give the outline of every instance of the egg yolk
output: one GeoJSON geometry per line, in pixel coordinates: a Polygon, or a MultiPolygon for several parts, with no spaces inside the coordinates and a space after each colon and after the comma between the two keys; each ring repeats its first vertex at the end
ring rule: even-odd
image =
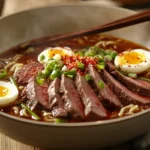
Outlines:
{"type": "Polygon", "coordinates": [[[145,59],[145,55],[137,52],[131,51],[132,52],[122,53],[120,55],[121,60],[120,58],[120,63],[121,65],[128,64],[138,64],[144,61],[145,59]]]}
{"type": "Polygon", "coordinates": [[[53,49],[49,51],[49,58],[51,58],[55,55],[58,54],[62,56],[66,55],[65,54],[62,50],[53,49]]]}
{"type": "Polygon", "coordinates": [[[9,90],[7,90],[9,89],[3,86],[0,86],[0,97],[3,97],[7,95],[9,90]]]}

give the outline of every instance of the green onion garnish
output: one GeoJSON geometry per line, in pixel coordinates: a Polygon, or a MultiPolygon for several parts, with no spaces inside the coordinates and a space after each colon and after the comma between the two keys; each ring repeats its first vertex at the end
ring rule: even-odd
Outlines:
{"type": "Polygon", "coordinates": [[[78,55],[82,57],[84,56],[84,51],[82,50],[80,51],[74,54],[76,55],[74,56],[78,56],[78,55]]]}
{"type": "Polygon", "coordinates": [[[56,78],[61,76],[61,74],[60,70],[53,70],[50,76],[50,79],[53,80],[56,78]]]}
{"type": "Polygon", "coordinates": [[[150,82],[150,79],[149,78],[139,77],[138,78],[145,81],[150,82]]]}
{"type": "Polygon", "coordinates": [[[102,65],[97,64],[97,65],[98,70],[102,70],[106,67],[103,65],[102,65]]]}
{"type": "Polygon", "coordinates": [[[10,77],[10,79],[11,83],[17,87],[18,89],[18,86],[15,79],[12,77],[10,77]]]}
{"type": "Polygon", "coordinates": [[[84,63],[80,62],[77,62],[77,67],[80,69],[84,69],[84,65],[85,67],[84,63]]]}
{"type": "Polygon", "coordinates": [[[63,123],[67,122],[67,120],[60,118],[56,118],[55,121],[55,123],[63,123]]]}
{"type": "Polygon", "coordinates": [[[106,51],[101,49],[97,52],[100,54],[107,55],[107,53],[105,52],[106,51]]]}
{"type": "Polygon", "coordinates": [[[43,55],[40,56],[40,61],[43,61],[45,58],[45,56],[43,55]]]}
{"type": "Polygon", "coordinates": [[[61,67],[60,66],[56,64],[57,65],[55,65],[53,70],[61,70],[61,67]]]}
{"type": "Polygon", "coordinates": [[[112,56],[110,55],[106,55],[104,58],[109,61],[113,60],[112,59],[112,56]]]}
{"type": "Polygon", "coordinates": [[[105,49],[106,55],[110,55],[113,51],[109,49],[107,49],[106,51],[105,49]]]}
{"type": "Polygon", "coordinates": [[[103,61],[102,61],[98,63],[100,64],[98,65],[102,65],[105,66],[105,62],[103,61]]]}
{"type": "Polygon", "coordinates": [[[115,59],[116,55],[117,57],[117,52],[116,51],[112,51],[111,54],[110,54],[113,59],[115,59]]]}
{"type": "Polygon", "coordinates": [[[86,74],[85,77],[86,81],[88,81],[92,80],[91,76],[88,74],[86,74]]]}
{"type": "Polygon", "coordinates": [[[65,75],[74,75],[72,76],[76,75],[76,69],[74,68],[68,71],[64,72],[65,75]]]}
{"type": "Polygon", "coordinates": [[[84,53],[84,56],[95,56],[96,54],[96,52],[94,50],[90,49],[84,53]]]}
{"type": "Polygon", "coordinates": [[[101,54],[97,54],[99,55],[94,56],[100,60],[103,60],[103,55],[101,54]]]}
{"type": "Polygon", "coordinates": [[[98,85],[102,90],[104,87],[104,82],[103,81],[99,81],[98,84],[98,85]]]}
{"type": "Polygon", "coordinates": [[[44,79],[39,77],[38,75],[36,78],[36,81],[39,86],[40,85],[44,84],[45,79],[44,81],[44,79]]]}
{"type": "Polygon", "coordinates": [[[27,107],[29,106],[24,105],[26,104],[21,103],[21,107],[25,109],[25,111],[26,109],[28,113],[36,120],[40,120],[41,118],[29,108],[27,107]]]}
{"type": "Polygon", "coordinates": [[[7,74],[6,70],[5,69],[1,69],[3,70],[0,70],[0,79],[5,78],[7,74]]]}
{"type": "Polygon", "coordinates": [[[129,73],[128,76],[132,78],[137,78],[137,74],[133,73],[129,73]]]}
{"type": "Polygon", "coordinates": [[[67,75],[67,77],[73,79],[74,75],[67,75]]]}

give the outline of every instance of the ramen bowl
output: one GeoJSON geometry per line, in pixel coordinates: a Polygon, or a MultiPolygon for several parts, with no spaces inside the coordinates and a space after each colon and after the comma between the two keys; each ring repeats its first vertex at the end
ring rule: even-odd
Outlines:
{"type": "MultiPolygon", "coordinates": [[[[127,141],[132,139],[148,131],[149,129],[150,119],[149,121],[150,113],[148,109],[141,112],[128,116],[120,118],[115,119],[91,122],[75,123],[62,123],[58,124],[54,123],[44,122],[30,120],[17,117],[1,112],[0,113],[0,132],[13,139],[24,143],[30,145],[43,148],[58,149],[94,149],[110,147],[127,141]]],[[[87,5],[83,4],[81,5],[77,5],[55,6],[31,10],[12,15],[7,17],[1,18],[0,23],[0,34],[1,38],[0,43],[1,53],[5,51],[9,48],[20,43],[23,43],[29,40],[46,36],[53,36],[59,34],[81,30],[96,26],[102,24],[106,23],[115,19],[124,17],[135,13],[135,12],[128,10],[115,7],[110,7],[99,5],[87,5]]],[[[147,32],[149,24],[145,23],[130,27],[109,32],[109,34],[114,35],[118,37],[125,38],[141,44],[145,45],[148,38],[147,32]]]]}

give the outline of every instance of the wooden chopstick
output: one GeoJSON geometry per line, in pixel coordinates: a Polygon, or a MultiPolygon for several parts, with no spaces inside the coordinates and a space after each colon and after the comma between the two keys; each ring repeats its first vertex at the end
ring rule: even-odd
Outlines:
{"type": "Polygon", "coordinates": [[[26,46],[29,47],[35,47],[37,46],[51,44],[49,43],[56,42],[62,40],[66,40],[71,38],[75,38],[80,36],[84,36],[100,33],[109,31],[122,28],[133,25],[148,21],[150,21],[150,10],[148,10],[138,13],[135,14],[127,17],[125,17],[121,19],[116,20],[106,24],[92,28],[76,32],[66,34],[54,37],[49,39],[49,40],[36,43],[32,43],[26,46]]]}

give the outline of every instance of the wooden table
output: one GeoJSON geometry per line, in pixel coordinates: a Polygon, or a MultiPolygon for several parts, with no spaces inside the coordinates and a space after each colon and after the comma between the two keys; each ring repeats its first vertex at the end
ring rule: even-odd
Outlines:
{"type": "MultiPolygon", "coordinates": [[[[0,134],[0,150],[45,150],[43,149],[37,148],[33,146],[29,146],[19,142],[13,140],[8,137],[4,136],[5,135],[0,134]]],[[[111,150],[133,150],[133,149],[130,143],[126,144],[125,144],[112,148],[111,150]]],[[[109,149],[104,149],[106,150],[110,150],[110,147],[109,149]]]]}
{"type": "Polygon", "coordinates": [[[19,142],[13,140],[1,134],[0,135],[0,150],[41,150],[43,149],[36,148],[32,146],[29,146],[19,142]]]}

